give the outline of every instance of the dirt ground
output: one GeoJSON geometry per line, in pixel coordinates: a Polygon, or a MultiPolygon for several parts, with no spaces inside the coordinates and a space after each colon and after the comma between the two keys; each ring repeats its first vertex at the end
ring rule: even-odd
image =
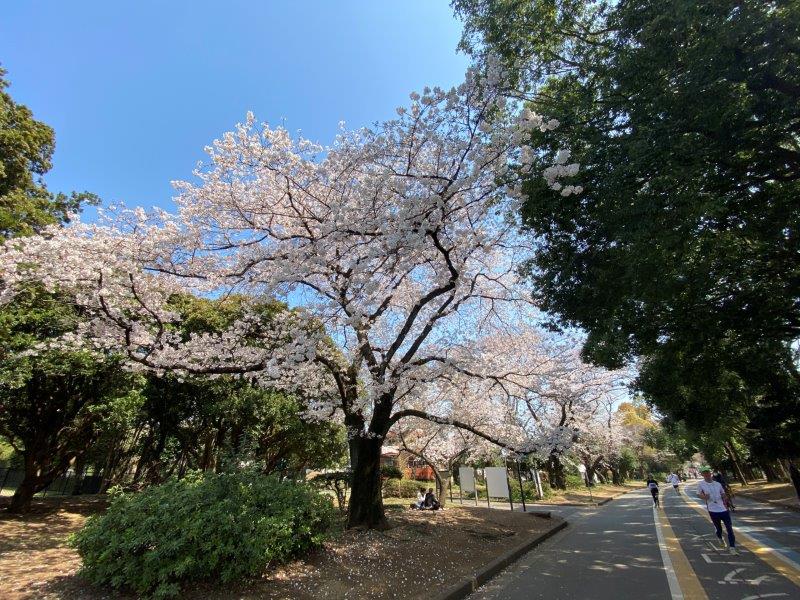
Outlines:
{"type": "MultiPolygon", "coordinates": [[[[220,589],[210,585],[199,585],[186,591],[183,598],[220,600],[227,598],[248,599],[374,599],[434,597],[503,552],[550,529],[557,521],[504,510],[451,506],[440,512],[418,512],[394,505],[386,507],[392,527],[389,531],[343,531],[306,559],[288,564],[266,573],[262,579],[220,589]]],[[[80,562],[79,555],[65,545],[67,535],[80,527],[88,515],[103,509],[103,500],[78,498],[62,501],[36,500],[35,512],[23,518],[0,513],[0,596],[5,600],[42,599],[96,600],[121,597],[118,593],[104,591],[89,585],[76,575],[80,562]]]]}
{"type": "Polygon", "coordinates": [[[793,485],[788,483],[777,483],[755,482],[745,487],[735,483],[733,487],[735,494],[754,499],[759,501],[773,503],[785,507],[800,511],[800,504],[793,485]]]}

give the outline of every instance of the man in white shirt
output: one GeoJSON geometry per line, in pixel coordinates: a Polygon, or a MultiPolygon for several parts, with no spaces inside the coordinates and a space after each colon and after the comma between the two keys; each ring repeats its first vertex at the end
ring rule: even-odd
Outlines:
{"type": "Polygon", "coordinates": [[[672,472],[667,478],[667,482],[671,483],[676,493],[680,493],[679,490],[679,485],[682,481],[676,472],[672,472]]]}
{"type": "Polygon", "coordinates": [[[721,524],[724,523],[726,529],[729,547],[732,554],[738,554],[735,545],[735,537],[733,532],[730,514],[727,508],[727,496],[722,485],[718,482],[712,479],[711,469],[707,467],[703,467],[700,471],[704,479],[698,483],[698,496],[705,501],[711,519],[714,525],[716,534],[722,546],[722,529],[721,524]]]}

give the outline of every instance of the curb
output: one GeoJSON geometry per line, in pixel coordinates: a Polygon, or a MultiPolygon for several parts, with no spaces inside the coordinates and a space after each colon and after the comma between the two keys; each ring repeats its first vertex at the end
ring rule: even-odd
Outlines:
{"type": "Polygon", "coordinates": [[[562,521],[537,537],[524,543],[501,556],[484,566],[473,574],[440,595],[436,600],[459,600],[468,596],[479,587],[494,577],[509,565],[540,544],[568,526],[567,521],[562,521]]]}

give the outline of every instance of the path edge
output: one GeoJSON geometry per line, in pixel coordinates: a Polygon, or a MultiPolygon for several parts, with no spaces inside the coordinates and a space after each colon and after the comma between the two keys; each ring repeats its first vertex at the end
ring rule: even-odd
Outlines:
{"type": "Polygon", "coordinates": [[[567,520],[562,520],[538,536],[512,549],[481,568],[468,577],[464,578],[462,582],[453,586],[438,596],[436,600],[459,600],[468,596],[481,586],[490,580],[511,564],[519,559],[537,546],[568,526],[567,520]]]}

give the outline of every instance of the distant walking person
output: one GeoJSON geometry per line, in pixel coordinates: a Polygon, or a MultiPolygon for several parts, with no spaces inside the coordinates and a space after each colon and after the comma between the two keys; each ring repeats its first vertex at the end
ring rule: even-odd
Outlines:
{"type": "Polygon", "coordinates": [[[735,538],[732,526],[731,517],[726,505],[727,499],[727,495],[722,485],[718,482],[712,479],[711,469],[707,467],[703,467],[700,471],[704,479],[698,483],[698,496],[705,501],[711,519],[714,525],[716,535],[720,541],[720,545],[724,547],[721,525],[724,523],[727,534],[728,544],[731,554],[738,554],[735,545],[735,538]]]}
{"type": "Polygon", "coordinates": [[[659,487],[653,476],[649,474],[646,483],[649,490],[652,496],[653,500],[654,507],[660,507],[659,496],[659,487]]]}
{"type": "Polygon", "coordinates": [[[671,483],[676,493],[680,493],[679,487],[681,480],[677,472],[672,472],[667,478],[667,482],[671,483]]]}

